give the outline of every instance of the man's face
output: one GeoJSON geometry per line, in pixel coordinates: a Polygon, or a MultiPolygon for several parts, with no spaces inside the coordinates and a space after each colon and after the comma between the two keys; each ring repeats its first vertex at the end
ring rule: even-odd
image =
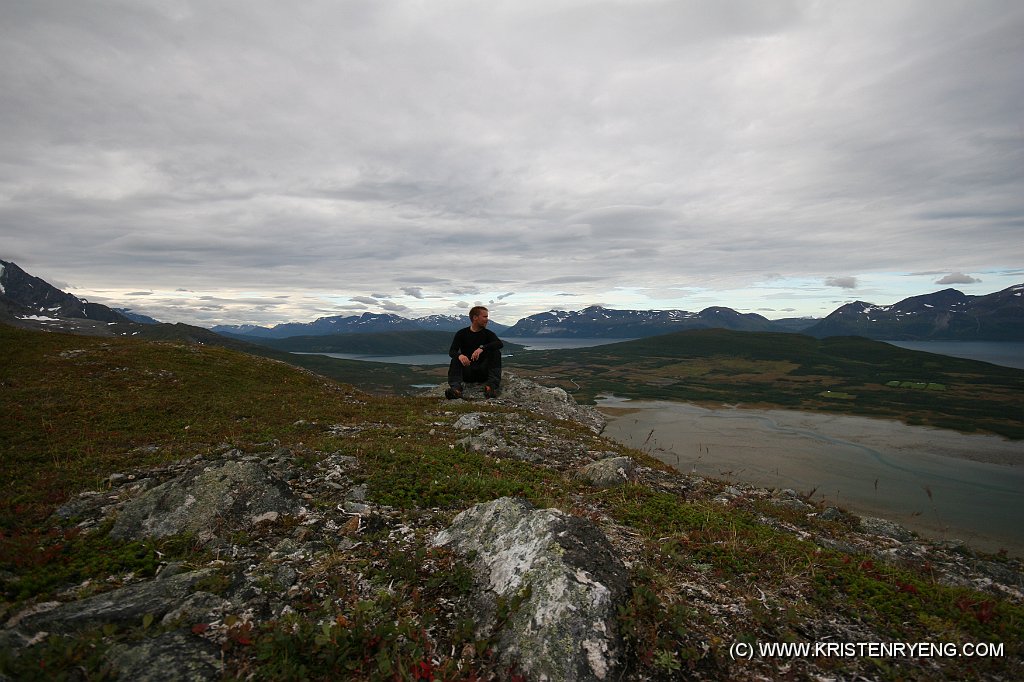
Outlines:
{"type": "Polygon", "coordinates": [[[489,315],[487,310],[478,313],[471,321],[474,325],[480,328],[486,328],[489,320],[489,315]]]}

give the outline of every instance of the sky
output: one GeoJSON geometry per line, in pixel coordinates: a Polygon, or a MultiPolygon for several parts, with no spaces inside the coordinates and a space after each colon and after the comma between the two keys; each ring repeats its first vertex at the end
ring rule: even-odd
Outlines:
{"type": "Polygon", "coordinates": [[[700,309],[717,304],[770,317],[824,316],[847,301],[884,304],[950,287],[978,296],[1024,282],[1024,4],[1014,0],[674,0],[349,1],[3,0],[0,17],[0,258],[90,301],[200,326],[308,322],[322,316],[393,312],[409,317],[465,313],[475,303],[489,306],[492,320],[505,323],[553,308],[700,309]]]}

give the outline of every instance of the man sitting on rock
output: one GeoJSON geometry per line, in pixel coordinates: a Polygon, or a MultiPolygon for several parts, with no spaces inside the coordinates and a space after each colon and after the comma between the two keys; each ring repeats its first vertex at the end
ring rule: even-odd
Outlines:
{"type": "Polygon", "coordinates": [[[490,398],[495,397],[500,386],[501,376],[501,350],[503,343],[494,333],[486,328],[489,320],[489,310],[482,306],[474,306],[469,312],[471,325],[456,332],[448,354],[452,359],[449,367],[448,376],[449,388],[444,392],[447,399],[461,398],[463,394],[463,383],[484,382],[484,396],[490,398]]]}

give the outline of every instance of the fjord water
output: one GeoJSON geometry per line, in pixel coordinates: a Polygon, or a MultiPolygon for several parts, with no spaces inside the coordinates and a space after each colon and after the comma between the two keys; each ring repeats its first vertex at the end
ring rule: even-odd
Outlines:
{"type": "Polygon", "coordinates": [[[598,402],[610,418],[604,435],[646,451],[680,471],[771,488],[790,488],[804,494],[814,491],[813,499],[861,514],[893,520],[929,538],[961,540],[986,551],[1008,550],[1014,556],[1024,556],[1024,444],[989,435],[969,435],[928,427],[908,426],[894,420],[782,410],[708,409],[685,403],[631,401],[607,397],[598,402]]]}
{"type": "MultiPolygon", "coordinates": [[[[982,361],[998,365],[1024,369],[1024,342],[925,341],[885,341],[890,344],[901,348],[982,361]]],[[[504,339],[525,346],[527,351],[583,348],[618,343],[635,339],[522,337],[504,337],[504,339]]],[[[362,361],[419,365],[446,365],[451,360],[444,352],[432,354],[396,355],[377,355],[338,353],[313,353],[336,358],[362,361]]]]}
{"type": "Polygon", "coordinates": [[[884,341],[890,344],[901,348],[981,361],[1002,366],[1024,369],[1024,342],[957,341],[884,341]]]}
{"type": "MultiPolygon", "coordinates": [[[[616,343],[633,339],[568,338],[530,337],[504,337],[505,340],[525,346],[527,350],[548,350],[582,348],[616,343]]],[[[446,365],[451,361],[446,353],[402,355],[374,355],[324,352],[326,353],[297,353],[301,354],[315,354],[342,359],[414,365],[446,365]]],[[[506,356],[512,355],[505,352],[506,356]]]]}

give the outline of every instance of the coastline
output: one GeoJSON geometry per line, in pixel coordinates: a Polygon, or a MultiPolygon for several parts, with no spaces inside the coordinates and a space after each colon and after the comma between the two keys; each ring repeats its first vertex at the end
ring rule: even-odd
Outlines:
{"type": "Polygon", "coordinates": [[[635,401],[604,397],[597,406],[609,419],[604,435],[644,451],[683,472],[771,488],[791,488],[827,504],[841,507],[859,514],[887,518],[930,538],[960,540],[985,551],[1007,550],[1018,556],[1024,553],[1024,444],[997,436],[964,434],[930,427],[909,426],[896,420],[784,410],[728,407],[713,409],[686,403],[635,401]]]}

